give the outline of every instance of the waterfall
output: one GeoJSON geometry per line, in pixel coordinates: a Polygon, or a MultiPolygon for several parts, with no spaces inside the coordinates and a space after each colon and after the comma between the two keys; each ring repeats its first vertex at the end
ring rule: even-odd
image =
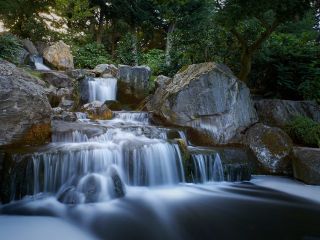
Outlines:
{"type": "Polygon", "coordinates": [[[195,181],[203,183],[205,182],[212,181],[223,181],[224,179],[224,172],[220,156],[218,153],[214,154],[203,154],[197,153],[199,154],[192,154],[192,156],[194,167],[194,173],[195,181]]]}
{"type": "Polygon", "coordinates": [[[115,78],[94,78],[94,80],[89,81],[89,101],[91,102],[95,101],[99,101],[103,102],[107,100],[116,100],[117,84],[117,79],[115,78]]]}
{"type": "Polygon", "coordinates": [[[44,66],[43,59],[43,58],[39,56],[34,56],[33,59],[35,66],[36,70],[51,70],[50,68],[45,65],[44,66]]]}
{"type": "Polygon", "coordinates": [[[139,123],[148,124],[149,122],[149,113],[147,112],[114,112],[114,116],[115,120],[118,120],[129,123],[139,123]]]}

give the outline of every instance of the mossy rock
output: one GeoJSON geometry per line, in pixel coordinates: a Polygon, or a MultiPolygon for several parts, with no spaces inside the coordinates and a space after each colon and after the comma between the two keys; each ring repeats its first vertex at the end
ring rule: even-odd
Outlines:
{"type": "Polygon", "coordinates": [[[271,127],[259,123],[250,128],[246,133],[245,142],[255,155],[259,163],[263,169],[267,172],[273,174],[279,174],[292,175],[292,168],[291,164],[292,156],[293,145],[292,141],[288,135],[284,131],[279,128],[271,127]]]}

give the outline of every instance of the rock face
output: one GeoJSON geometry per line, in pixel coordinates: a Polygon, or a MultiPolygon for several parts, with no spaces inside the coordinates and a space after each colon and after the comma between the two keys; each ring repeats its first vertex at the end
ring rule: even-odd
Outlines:
{"type": "Polygon", "coordinates": [[[260,121],[267,125],[279,127],[284,127],[291,120],[296,116],[305,116],[310,118],[315,121],[320,122],[320,106],[316,102],[312,101],[294,101],[274,99],[266,99],[260,100],[255,102],[255,107],[257,111],[260,121]]]}
{"type": "Polygon", "coordinates": [[[50,135],[50,122],[51,108],[42,86],[38,85],[37,80],[32,77],[12,64],[5,61],[0,61],[0,145],[4,145],[16,143],[29,144],[37,144],[46,140],[50,135]]]}
{"type": "Polygon", "coordinates": [[[55,86],[53,87],[62,88],[66,88],[71,87],[73,86],[73,82],[71,78],[67,77],[69,76],[65,74],[60,72],[52,71],[46,71],[48,72],[43,72],[42,75],[43,80],[47,82],[49,84],[55,86]]]}
{"type": "Polygon", "coordinates": [[[260,124],[256,124],[247,131],[244,139],[244,143],[252,150],[260,164],[262,168],[269,173],[276,174],[289,174],[292,172],[291,165],[292,151],[293,145],[292,141],[288,135],[284,131],[279,128],[271,127],[258,123],[260,124]]]}
{"type": "Polygon", "coordinates": [[[236,134],[250,126],[258,120],[257,115],[252,103],[249,90],[244,83],[238,80],[226,66],[213,63],[201,63],[203,64],[190,65],[186,70],[175,75],[174,78],[163,87],[157,89],[154,95],[146,105],[146,107],[149,111],[153,111],[156,115],[165,120],[176,125],[190,127],[200,133],[208,134],[213,144],[228,143],[236,134]]]}
{"type": "Polygon", "coordinates": [[[91,81],[95,80],[91,77],[84,77],[84,78],[80,80],[79,84],[79,88],[80,102],[83,104],[88,103],[90,98],[89,91],[89,81],[91,81]]]}
{"type": "Polygon", "coordinates": [[[39,54],[36,48],[32,42],[32,41],[29,40],[29,39],[26,39],[22,40],[23,45],[26,50],[32,55],[39,55],[39,54]]]}
{"type": "Polygon", "coordinates": [[[295,156],[293,162],[293,167],[294,177],[308,184],[313,184],[320,185],[320,149],[318,148],[311,148],[295,147],[294,150],[294,154],[295,156]]]}
{"type": "Polygon", "coordinates": [[[172,79],[163,75],[159,75],[155,80],[155,84],[156,88],[162,87],[166,85],[166,84],[172,79]]]}
{"type": "Polygon", "coordinates": [[[64,41],[60,41],[56,43],[45,49],[43,55],[45,61],[50,65],[55,68],[59,70],[64,70],[73,69],[74,67],[73,57],[70,50],[70,47],[63,42],[64,41]]]}
{"type": "Polygon", "coordinates": [[[151,76],[151,71],[149,67],[145,66],[137,66],[133,67],[124,65],[119,65],[118,71],[118,75],[117,77],[119,81],[118,82],[119,101],[122,103],[130,103],[135,100],[138,101],[142,100],[147,95],[149,88],[149,80],[151,76]]]}

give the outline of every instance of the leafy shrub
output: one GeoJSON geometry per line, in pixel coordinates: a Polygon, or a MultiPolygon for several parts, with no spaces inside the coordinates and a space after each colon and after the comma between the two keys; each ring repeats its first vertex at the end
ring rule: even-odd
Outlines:
{"type": "Polygon", "coordinates": [[[134,65],[136,61],[135,60],[136,57],[138,57],[138,61],[139,63],[141,59],[140,48],[138,44],[137,48],[138,46],[138,56],[135,56],[133,47],[135,43],[133,34],[129,33],[128,33],[118,42],[116,51],[117,61],[122,64],[130,65],[134,65]]]}
{"type": "Polygon", "coordinates": [[[153,49],[142,55],[142,60],[143,64],[149,66],[152,70],[153,75],[158,76],[156,75],[164,74],[165,68],[166,68],[165,59],[165,54],[163,50],[157,49],[153,49]]]}
{"type": "Polygon", "coordinates": [[[23,49],[21,41],[15,36],[11,34],[7,33],[5,33],[0,35],[0,58],[1,58],[14,63],[17,64],[19,64],[19,55],[23,49]]]}
{"type": "Polygon", "coordinates": [[[299,116],[297,116],[287,125],[286,130],[287,132],[293,140],[297,143],[312,147],[316,146],[320,147],[320,124],[307,117],[299,116]]]}
{"type": "Polygon", "coordinates": [[[88,68],[92,69],[99,64],[110,63],[111,56],[107,53],[105,48],[104,45],[95,43],[90,43],[80,47],[74,47],[73,52],[74,56],[75,66],[78,68],[88,68]]]}

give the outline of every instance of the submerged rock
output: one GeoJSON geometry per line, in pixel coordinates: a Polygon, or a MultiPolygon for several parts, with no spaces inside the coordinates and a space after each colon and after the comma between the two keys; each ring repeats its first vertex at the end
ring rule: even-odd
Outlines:
{"type": "Polygon", "coordinates": [[[271,127],[258,123],[260,124],[256,124],[247,131],[244,139],[244,143],[252,150],[261,166],[266,172],[274,174],[292,174],[292,168],[291,164],[293,144],[290,138],[284,131],[279,128],[271,127]]]}
{"type": "Polygon", "coordinates": [[[3,145],[15,143],[31,145],[44,143],[50,136],[50,128],[51,107],[45,94],[43,87],[37,84],[39,80],[35,79],[25,72],[9,62],[0,60],[0,145],[3,145]]]}
{"type": "Polygon", "coordinates": [[[146,105],[147,109],[153,112],[161,118],[170,123],[181,126],[190,127],[197,132],[208,136],[208,142],[215,144],[227,143],[241,131],[250,126],[258,120],[257,115],[252,103],[249,90],[244,83],[238,80],[226,66],[213,63],[201,63],[203,64],[190,65],[186,70],[175,75],[171,81],[166,82],[166,85],[157,89],[154,95],[146,105]]]}
{"type": "Polygon", "coordinates": [[[308,184],[311,184],[320,185],[320,149],[318,148],[295,147],[294,150],[293,169],[294,177],[308,184]]]}
{"type": "Polygon", "coordinates": [[[257,111],[260,121],[267,125],[279,127],[285,127],[294,117],[299,116],[303,116],[308,117],[312,119],[317,122],[320,122],[320,106],[314,101],[294,101],[274,99],[265,99],[263,100],[255,101],[255,107],[257,111]]]}
{"type": "Polygon", "coordinates": [[[70,46],[69,46],[62,41],[59,41],[45,49],[43,55],[44,59],[48,64],[52,66],[58,70],[64,70],[73,69],[74,67],[73,57],[71,53],[70,46]]]}

